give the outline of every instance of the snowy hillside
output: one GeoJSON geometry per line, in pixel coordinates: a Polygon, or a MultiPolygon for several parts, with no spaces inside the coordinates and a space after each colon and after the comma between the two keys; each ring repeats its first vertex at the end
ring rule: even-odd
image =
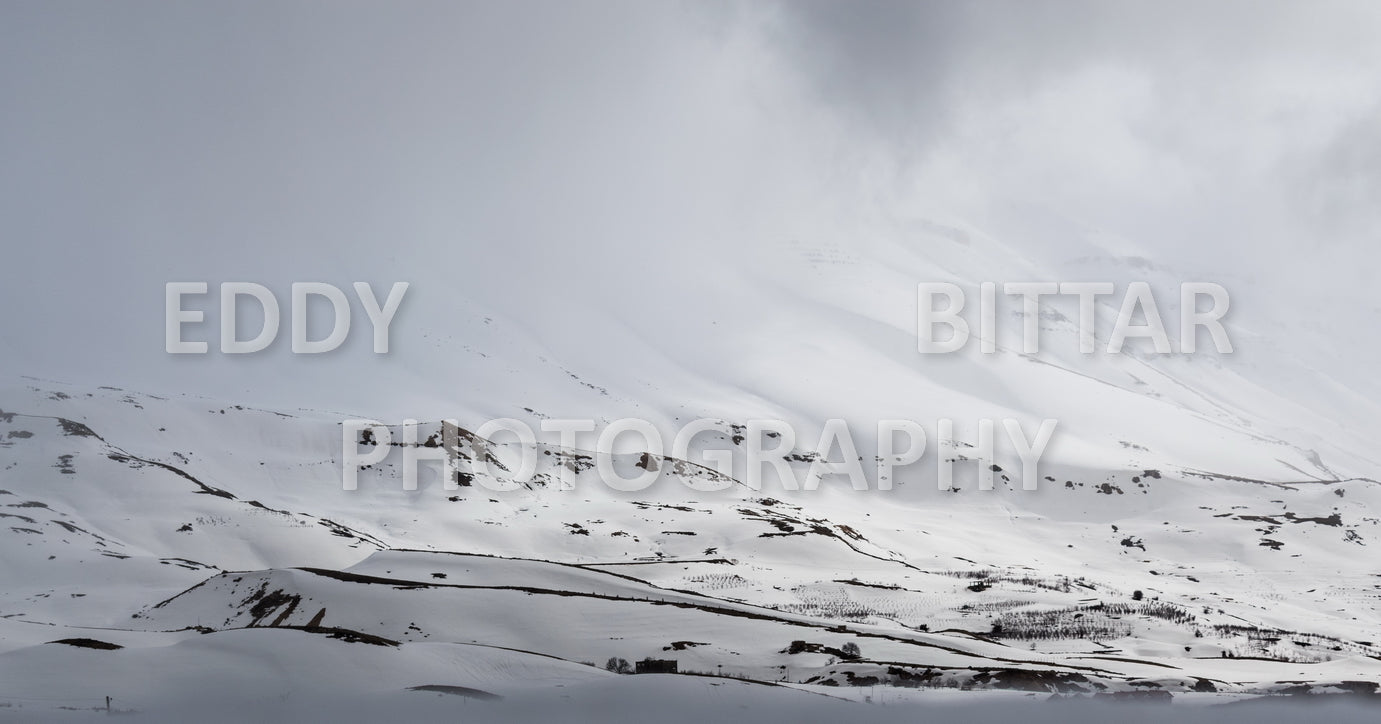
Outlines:
{"type": "MultiPolygon", "coordinates": [[[[531,485],[499,493],[474,480],[443,490],[439,467],[426,468],[417,491],[403,490],[399,454],[363,473],[358,491],[341,490],[341,415],[308,411],[265,411],[189,396],[166,399],[136,392],[22,380],[5,390],[0,432],[5,535],[2,678],[25,683],[13,703],[79,705],[108,695],[148,713],[178,700],[119,672],[167,669],[180,686],[239,673],[228,656],[282,664],[315,648],[320,685],[301,679],[241,683],[250,690],[307,692],[348,681],[351,692],[392,696],[413,686],[462,687],[501,696],[605,680],[605,660],[675,659],[681,672],[740,678],[836,695],[861,686],[891,686],[915,696],[950,688],[1096,694],[1157,691],[1192,697],[1258,695],[1294,689],[1369,691],[1381,680],[1381,582],[1369,549],[1381,544],[1381,486],[1368,479],[1265,480],[1158,459],[1156,468],[1142,467],[1135,449],[1113,468],[1100,451],[1067,450],[1045,466],[1040,490],[1024,491],[1002,469],[996,491],[977,491],[970,480],[947,492],[919,483],[860,494],[842,483],[813,491],[751,490],[737,480],[719,492],[692,491],[680,478],[710,473],[702,467],[664,458],[657,483],[638,493],[618,493],[600,482],[592,465],[577,465],[575,490],[559,490],[559,469],[591,453],[548,447],[531,485]]],[[[459,454],[505,457],[504,444],[471,440],[459,454]]],[[[703,437],[706,448],[744,444],[727,420],[722,435],[703,437]]],[[[788,457],[799,476],[809,464],[807,444],[788,457]]],[[[433,422],[423,426],[422,439],[442,432],[433,422]]]]}
{"type": "Polygon", "coordinates": [[[137,721],[831,722],[1372,721],[1381,698],[1381,314],[1381,3],[1373,1],[935,0],[491,0],[206,2],[0,2],[0,721],[70,721],[122,713],[137,721]]]}

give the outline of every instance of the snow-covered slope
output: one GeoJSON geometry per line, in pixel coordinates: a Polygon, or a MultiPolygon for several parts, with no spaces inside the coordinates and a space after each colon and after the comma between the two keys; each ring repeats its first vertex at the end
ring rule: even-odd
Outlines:
{"type": "MultiPolygon", "coordinates": [[[[504,694],[602,678],[606,659],[675,658],[681,670],[825,690],[882,683],[920,692],[947,687],[1098,693],[1143,691],[1265,693],[1300,685],[1370,687],[1381,681],[1381,579],[1368,551],[1380,542],[1381,485],[1363,477],[1364,458],[1340,447],[1324,457],[1259,427],[1250,410],[1207,399],[1193,374],[1176,378],[1147,362],[1140,377],[1196,393],[1169,399],[1012,354],[990,371],[1016,388],[1142,405],[1145,416],[1051,452],[1038,491],[1025,491],[1005,467],[994,491],[935,489],[933,470],[921,469],[891,491],[854,492],[843,482],[812,491],[752,490],[737,480],[718,492],[693,491],[682,478],[709,474],[700,465],[663,459],[659,481],[639,493],[617,492],[600,483],[585,451],[545,446],[533,484],[497,493],[476,480],[447,491],[437,470],[424,469],[417,491],[403,490],[400,453],[362,474],[359,490],[341,489],[341,413],[257,410],[229,402],[17,379],[0,397],[0,515],[5,516],[0,665],[9,681],[43,681],[43,699],[80,701],[105,692],[149,712],[174,699],[117,674],[136,658],[140,670],[177,670],[169,688],[217,678],[241,659],[282,667],[307,654],[335,684],[244,680],[250,699],[333,686],[383,695],[434,684],[504,694]],[[558,489],[559,466],[578,469],[574,490],[558,489]],[[1199,459],[1184,429],[1205,437],[1199,459]],[[71,672],[60,681],[42,676],[55,667],[71,672]],[[83,639],[126,647],[106,652],[83,639]]],[[[739,416],[694,448],[743,447],[739,416]]],[[[471,442],[461,453],[507,456],[504,443],[471,442]]],[[[811,442],[786,457],[799,476],[809,465],[811,442]]],[[[1077,422],[1127,412],[1099,405],[1077,422]]],[[[616,464],[628,472],[642,457],[625,454],[616,464]]],[[[805,413],[792,409],[786,417],[808,428],[805,413]]],[[[927,369],[916,384],[942,385],[927,369]]],[[[442,428],[427,422],[422,439],[442,428]]]]}
{"type": "MultiPolygon", "coordinates": [[[[1073,278],[1146,281],[1173,296],[1185,274],[1131,254],[1108,254],[1098,238],[1041,263],[971,228],[917,219],[850,247],[800,243],[754,249],[736,279],[688,313],[675,285],[638,306],[595,295],[570,301],[599,325],[559,330],[496,299],[452,315],[456,333],[434,339],[438,394],[403,415],[423,419],[419,445],[445,441],[441,417],[459,421],[463,475],[447,486],[438,467],[424,465],[417,490],[406,489],[397,406],[347,412],[257,409],[239,402],[12,378],[0,392],[0,513],[6,554],[0,560],[0,666],[18,678],[32,666],[71,667],[72,676],[51,698],[111,689],[156,707],[159,695],[85,662],[118,656],[213,677],[239,655],[285,667],[285,653],[320,648],[326,670],[373,692],[436,684],[496,693],[601,677],[606,660],[676,659],[680,670],[831,691],[854,684],[1103,693],[1159,691],[1248,695],[1304,685],[1372,687],[1381,680],[1381,582],[1371,550],[1381,542],[1381,491],[1371,446],[1376,411],[1351,376],[1300,375],[1318,349],[1294,355],[1262,318],[1309,326],[1281,310],[1232,320],[1238,355],[1080,354],[1073,300],[1052,299],[1040,311],[1042,352],[1020,354],[1020,306],[1000,307],[996,354],[919,355],[915,348],[915,282],[1073,278]],[[776,452],[799,480],[822,451],[813,449],[826,419],[847,419],[867,465],[878,419],[955,420],[961,445],[974,443],[979,418],[1061,421],[1041,464],[1038,490],[1024,490],[1012,448],[998,444],[992,492],[976,489],[977,463],[960,461],[954,486],[937,485],[936,450],[895,476],[891,490],[854,491],[842,477],[796,491],[769,474],[761,490],[747,485],[748,420],[778,418],[797,430],[794,448],[776,452]],[[612,460],[622,475],[655,469],[657,481],[639,492],[619,492],[599,481],[592,434],[565,448],[543,436],[530,482],[512,484],[517,451],[510,438],[481,439],[470,431],[501,415],[539,427],[544,419],[642,417],[670,435],[692,419],[718,420],[679,460],[622,449],[612,460]],[[391,425],[391,455],[361,472],[357,490],[342,486],[342,423],[363,416],[391,425]],[[729,477],[707,468],[713,449],[734,453],[729,477]],[[381,655],[402,673],[384,680],[363,675],[381,655]],[[486,473],[472,464],[479,458],[501,461],[486,473]],[[107,653],[84,639],[127,647],[107,653]]],[[[421,390],[407,381],[372,380],[382,397],[416,400],[421,390]]],[[[1099,337],[1106,340],[1119,296],[1099,308],[1099,337]]],[[[378,440],[349,441],[367,454],[378,440]]]]}

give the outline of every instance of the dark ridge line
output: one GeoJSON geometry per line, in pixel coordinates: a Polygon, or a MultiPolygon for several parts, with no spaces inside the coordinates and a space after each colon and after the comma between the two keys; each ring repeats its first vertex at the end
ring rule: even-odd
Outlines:
{"type": "Polygon", "coordinates": [[[1178,671],[1183,671],[1182,667],[1179,667],[1168,664],[1137,659],[1118,657],[1094,655],[1077,655],[1070,658],[1081,659],[1092,659],[1114,661],[1162,667],[1178,671]]]}
{"type": "MultiPolygon", "coordinates": [[[[681,594],[711,601],[719,601],[752,609],[764,611],[763,617],[769,620],[791,621],[781,617],[782,612],[778,609],[737,601],[724,601],[700,592],[682,589],[666,588],[635,577],[589,567],[599,565],[643,565],[665,563],[661,561],[651,561],[639,563],[615,564],[582,564],[489,554],[452,551],[431,551],[419,549],[388,549],[410,553],[420,553],[529,562],[550,565],[562,566],[600,574],[640,584],[655,590],[681,594]]],[[[955,634],[978,641],[1006,648],[1012,648],[1001,642],[972,631],[950,628],[933,632],[918,632],[932,635],[955,634]]],[[[899,641],[937,648],[965,655],[976,656],[973,654],[935,644],[908,640],[880,634],[873,634],[865,632],[853,632],[860,636],[877,636],[885,639],[899,641]]],[[[518,588],[516,587],[496,587],[472,586],[465,584],[436,584],[398,579],[389,579],[404,581],[415,585],[466,588],[518,588]]],[[[993,657],[982,657],[986,660],[1003,661],[1010,663],[1033,663],[1028,661],[993,657]]],[[[626,599],[615,596],[613,600],[646,600],[653,603],[650,599],[626,599]]],[[[606,594],[588,594],[604,598],[606,594]]],[[[901,588],[904,590],[919,593],[924,592],[901,588]]],[[[716,559],[707,559],[702,562],[714,562],[716,559]]],[[[705,606],[706,610],[717,607],[705,606]]],[[[824,624],[813,624],[806,625],[819,626],[824,624]]],[[[929,571],[921,571],[927,573],[934,573],[929,571]]],[[[677,561],[665,561],[671,563],[677,561]]]]}
{"type": "MultiPolygon", "coordinates": [[[[143,610],[148,611],[161,608],[180,597],[198,589],[215,579],[224,576],[242,574],[239,572],[222,571],[211,575],[202,581],[180,592],[143,610]]],[[[141,614],[137,613],[132,617],[139,618],[141,614]]],[[[243,574],[249,574],[253,572],[243,572],[243,574]]]]}
{"type": "Polygon", "coordinates": [[[0,413],[10,417],[22,417],[34,419],[47,419],[57,421],[64,429],[64,435],[70,436],[74,435],[79,436],[85,436],[80,433],[75,433],[67,432],[69,426],[79,426],[84,429],[93,437],[109,445],[101,436],[84,423],[58,416],[38,415],[23,413],[0,411],[0,413]]]}
{"type": "Polygon", "coordinates": [[[337,627],[272,625],[273,626],[253,626],[243,627],[233,630],[268,630],[272,629],[285,630],[294,630],[314,634],[323,635],[350,643],[364,643],[377,646],[400,647],[402,642],[375,635],[349,629],[337,627]]]}
{"type": "MultiPolygon", "coordinates": [[[[493,644],[487,644],[476,642],[441,642],[459,646],[470,646],[495,649],[519,653],[556,660],[575,665],[583,665],[583,664],[551,654],[533,651],[512,647],[501,646],[493,644]]],[[[413,642],[403,642],[404,645],[413,642]]]]}
{"type": "MultiPolygon", "coordinates": [[[[527,562],[565,567],[612,577],[642,585],[654,590],[685,595],[700,599],[716,601],[771,613],[764,614],[770,617],[773,613],[779,617],[783,612],[775,608],[737,601],[728,601],[697,591],[664,587],[636,577],[599,569],[590,566],[611,565],[652,565],[664,563],[673,563],[678,561],[654,561],[605,564],[582,564],[521,557],[451,551],[432,551],[417,549],[396,548],[388,550],[401,552],[434,554],[527,562]]],[[[704,559],[700,561],[679,561],[680,562],[702,562],[717,563],[720,559],[704,559]]],[[[434,584],[440,586],[462,586],[466,584],[434,584]]]]}
{"type": "Polygon", "coordinates": [[[596,563],[587,563],[569,564],[594,571],[599,567],[612,566],[637,566],[703,563],[725,565],[733,565],[733,560],[721,557],[719,558],[682,559],[647,560],[631,561],[620,561],[596,563]]]}
{"type": "Polygon", "coordinates": [[[1185,475],[1210,480],[1217,479],[1273,486],[1280,488],[1287,488],[1295,486],[1324,485],[1331,485],[1352,482],[1362,482],[1375,484],[1381,481],[1365,477],[1358,477],[1293,481],[1275,482],[1246,477],[1189,468],[1180,468],[1185,475]]]}
{"type": "Polygon", "coordinates": [[[225,490],[208,485],[185,471],[172,465],[136,456],[110,443],[106,442],[105,444],[123,458],[107,455],[117,462],[125,462],[132,460],[164,469],[177,475],[191,482],[200,488],[199,494],[207,494],[231,500],[238,500],[237,496],[225,490]]]}
{"type": "MultiPolygon", "coordinates": [[[[485,558],[495,560],[519,561],[566,567],[607,576],[641,584],[654,589],[708,598],[702,594],[692,591],[665,588],[635,577],[623,574],[586,567],[586,564],[581,564],[513,556],[453,551],[442,551],[402,548],[389,548],[388,551],[394,551],[406,553],[419,553],[465,557],[485,558]]],[[[608,565],[606,564],[589,564],[593,565],[608,565]]]]}
{"type": "Polygon", "coordinates": [[[117,650],[125,648],[125,646],[90,638],[67,638],[46,642],[46,644],[61,644],[79,648],[83,648],[99,650],[117,650]]]}
{"type": "MultiPolygon", "coordinates": [[[[984,655],[938,644],[880,633],[859,631],[842,624],[835,625],[806,621],[794,621],[786,618],[760,613],[685,601],[659,601],[650,599],[626,598],[609,594],[590,593],[525,586],[486,586],[466,584],[424,583],[402,579],[395,579],[316,568],[301,567],[294,569],[345,582],[388,585],[414,589],[445,588],[467,590],[486,590],[515,591],[538,595],[550,595],[668,606],[739,618],[770,621],[785,625],[848,634],[863,638],[873,638],[942,651],[979,660],[1047,667],[1054,669],[1077,669],[1121,678],[1121,674],[1091,666],[1066,665],[1052,662],[1026,660],[984,655]]],[[[668,589],[658,589],[670,592],[687,593],[668,589]]],[[[694,597],[711,599],[691,592],[694,597]]]]}
{"type": "MultiPolygon", "coordinates": [[[[170,464],[140,457],[106,440],[85,424],[54,416],[31,415],[23,413],[12,413],[17,416],[41,419],[51,419],[63,424],[79,424],[114,453],[107,453],[107,458],[123,463],[131,460],[161,468],[191,482],[199,488],[198,494],[206,494],[249,505],[256,508],[289,516],[297,515],[288,511],[271,508],[256,500],[243,501],[229,491],[209,485],[182,469],[170,464]]],[[[329,527],[337,527],[350,533],[358,540],[386,549],[386,545],[376,537],[354,528],[329,519],[308,515],[319,521],[324,521],[329,527]]]]}
{"type": "Polygon", "coordinates": [[[436,684],[427,684],[407,687],[408,691],[443,694],[484,701],[498,701],[504,698],[500,695],[477,688],[454,685],[436,684]]]}

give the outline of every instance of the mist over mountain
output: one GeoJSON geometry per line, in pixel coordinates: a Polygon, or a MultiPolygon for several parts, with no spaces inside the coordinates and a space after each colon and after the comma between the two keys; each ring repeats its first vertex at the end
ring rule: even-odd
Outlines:
{"type": "MultiPolygon", "coordinates": [[[[1110,701],[1174,702],[1178,715],[1290,716],[1294,702],[1373,705],[1381,677],[1378,410],[1376,265],[1381,11],[1374,3],[856,2],[188,3],[8,3],[0,15],[0,537],[0,719],[125,709],[155,720],[263,709],[265,718],[419,716],[592,716],[611,697],[631,712],[662,700],[667,720],[739,707],[793,722],[814,709],[891,721],[890,707],[956,718],[1006,710],[1093,719],[1110,701]],[[263,352],[222,353],[222,284],[261,284],[278,304],[278,336],[263,352]],[[950,355],[920,352],[921,284],[962,288],[974,339],[950,355]],[[1226,293],[1226,353],[1202,329],[1190,354],[1179,337],[1184,283],[1214,283],[1226,293]],[[335,319],[323,296],[295,310],[293,284],[323,282],[343,291],[351,329],[332,352],[294,354],[295,327],[320,341],[335,319]],[[1137,338],[1109,353],[1133,284],[1148,284],[1173,351],[1137,338]],[[1087,329],[1075,295],[1047,295],[1030,311],[1003,284],[1110,282],[1087,329]],[[880,421],[913,420],[927,435],[925,455],[884,475],[880,421]],[[207,354],[169,354],[167,284],[206,282],[180,309],[205,316],[176,328],[207,354]],[[380,354],[357,281],[383,299],[396,282],[408,283],[380,354]],[[1030,437],[1045,419],[1057,421],[1029,490],[1007,419],[1030,437]],[[658,450],[627,434],[610,450],[598,433],[625,417],[645,421],[666,443],[658,450]],[[479,432],[502,417],[537,432],[530,472],[512,435],[479,432]],[[797,490],[820,464],[858,462],[868,490],[837,474],[797,490]],[[991,336],[981,332],[982,283],[996,283],[991,336]],[[842,419],[856,450],[816,445],[842,419]],[[586,419],[592,428],[564,441],[542,425],[586,419]],[[653,481],[637,491],[611,487],[605,470],[653,481]],[[678,453],[671,439],[697,419],[706,428],[678,453]],[[413,489],[410,457],[439,454],[456,467],[422,463],[413,489]],[[983,454],[982,421],[994,422],[993,455],[983,454]],[[1023,349],[1028,324],[1039,330],[1039,352],[1023,349]],[[791,430],[754,435],[762,419],[791,430]]],[[[261,307],[242,296],[232,333],[243,342],[265,327],[261,307]]]]}

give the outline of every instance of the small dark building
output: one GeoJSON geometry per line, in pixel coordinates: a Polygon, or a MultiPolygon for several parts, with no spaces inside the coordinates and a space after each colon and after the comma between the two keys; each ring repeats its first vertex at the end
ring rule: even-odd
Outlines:
{"type": "Polygon", "coordinates": [[[667,673],[672,674],[678,673],[678,662],[675,660],[659,660],[650,658],[635,662],[635,674],[667,673]]]}

